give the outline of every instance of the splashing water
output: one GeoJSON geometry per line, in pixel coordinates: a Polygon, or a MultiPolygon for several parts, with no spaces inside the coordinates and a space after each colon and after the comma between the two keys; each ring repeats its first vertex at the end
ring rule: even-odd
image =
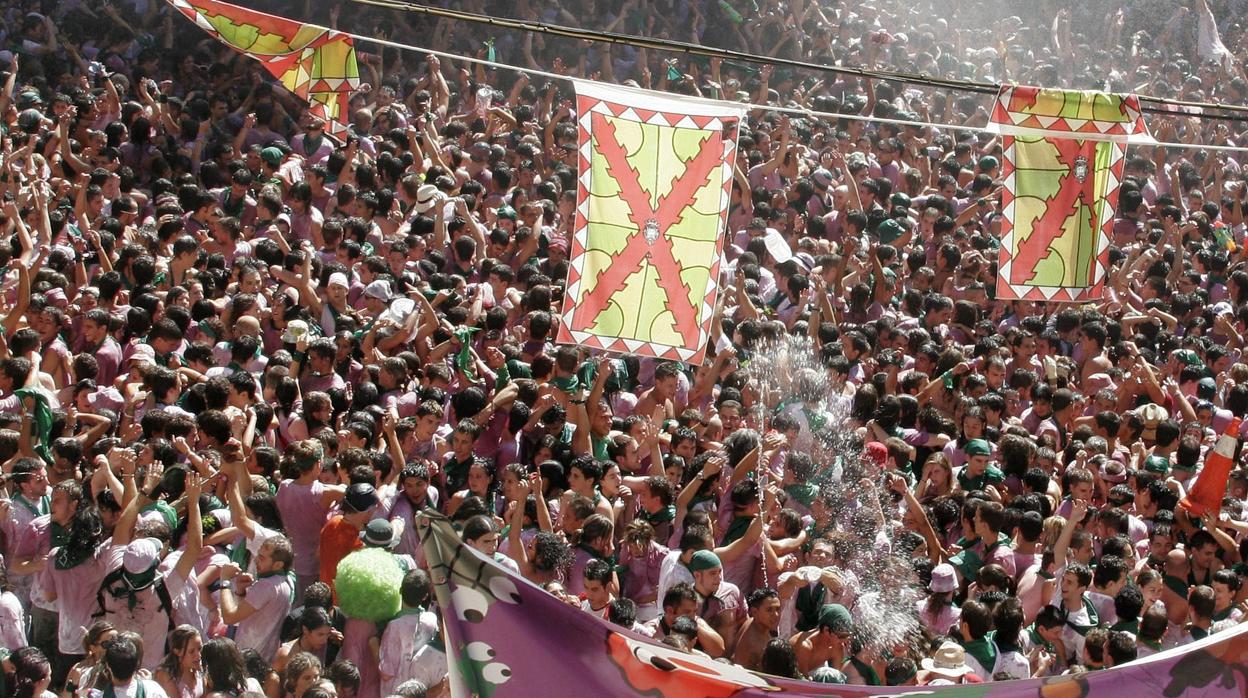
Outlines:
{"type": "Polygon", "coordinates": [[[805,417],[801,434],[791,448],[809,453],[815,466],[812,483],[818,485],[830,524],[822,534],[833,541],[838,556],[837,566],[849,578],[856,578],[855,629],[860,642],[873,654],[912,646],[921,634],[915,606],[923,594],[908,557],[894,552],[896,533],[905,530],[891,494],[883,492],[884,474],[879,465],[863,457],[861,440],[848,425],[850,402],[842,384],[834,384],[808,337],[785,335],[757,346],[749,358],[748,371],[757,392],[754,414],[762,432],[768,431],[773,415],[791,409],[805,417]]]}

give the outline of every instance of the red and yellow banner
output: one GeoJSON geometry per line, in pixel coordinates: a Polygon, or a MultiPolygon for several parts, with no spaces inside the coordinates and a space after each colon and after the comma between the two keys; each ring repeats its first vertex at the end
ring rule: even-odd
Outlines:
{"type": "Polygon", "coordinates": [[[732,105],[672,97],[653,92],[577,82],[580,163],[576,220],[569,258],[569,273],[558,341],[701,364],[705,354],[716,296],[739,122],[745,113],[732,105]]]}
{"type": "Polygon", "coordinates": [[[308,102],[312,113],[322,118],[333,132],[345,131],[350,96],[359,85],[359,71],[352,37],[344,33],[310,24],[305,24],[215,0],[168,0],[172,6],[220,41],[257,60],[291,92],[308,102]]]}
{"type": "Polygon", "coordinates": [[[997,298],[1079,302],[1100,298],[1107,272],[1108,253],[1127,143],[1150,141],[1136,96],[1015,86],[1002,87],[990,118],[990,126],[1003,135],[1003,220],[997,289],[997,298]]]}

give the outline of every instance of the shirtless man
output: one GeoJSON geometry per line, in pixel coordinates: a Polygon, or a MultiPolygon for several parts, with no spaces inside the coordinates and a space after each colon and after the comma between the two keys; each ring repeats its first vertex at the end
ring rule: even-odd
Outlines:
{"type": "Polygon", "coordinates": [[[751,593],[747,600],[748,617],[738,637],[733,658],[734,662],[750,670],[759,670],[763,652],[769,642],[777,636],[777,630],[780,623],[782,605],[777,591],[769,588],[760,588],[751,593]]]}
{"type": "Polygon", "coordinates": [[[808,674],[817,668],[826,664],[835,668],[843,665],[847,655],[853,628],[852,618],[848,610],[840,604],[827,604],[822,607],[819,613],[818,625],[812,630],[797,633],[790,639],[796,655],[798,670],[803,674],[808,674]]]}

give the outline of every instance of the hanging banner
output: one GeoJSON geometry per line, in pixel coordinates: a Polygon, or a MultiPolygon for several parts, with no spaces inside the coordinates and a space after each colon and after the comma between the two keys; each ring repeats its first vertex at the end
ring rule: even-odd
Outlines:
{"type": "Polygon", "coordinates": [[[323,119],[332,133],[345,133],[350,96],[359,86],[359,72],[352,36],[330,29],[302,23],[214,0],[167,0],[170,4],[202,29],[229,46],[257,60],[292,93],[309,103],[311,113],[323,119]]]}
{"type": "Polygon", "coordinates": [[[997,290],[997,299],[1082,302],[1101,298],[1107,273],[1109,245],[1128,143],[1151,143],[1136,95],[1070,91],[1023,86],[1003,86],[991,112],[989,128],[1003,135],[1003,212],[997,290]]]}
{"type": "Polygon", "coordinates": [[[579,173],[576,216],[558,342],[617,352],[628,352],[698,364],[704,359],[715,303],[739,125],[745,110],[727,104],[577,81],[576,85],[579,140],[579,173]]]}
{"type": "Polygon", "coordinates": [[[445,626],[447,656],[461,688],[452,690],[454,697],[508,698],[646,695],[656,698],[806,696],[927,695],[937,698],[1112,698],[1120,695],[1135,698],[1243,698],[1248,681],[1248,623],[1200,641],[1116,668],[1060,677],[952,686],[878,687],[820,684],[758,674],[696,654],[686,653],[625,630],[558,599],[463,543],[446,518],[426,511],[418,516],[417,524],[445,626]]]}

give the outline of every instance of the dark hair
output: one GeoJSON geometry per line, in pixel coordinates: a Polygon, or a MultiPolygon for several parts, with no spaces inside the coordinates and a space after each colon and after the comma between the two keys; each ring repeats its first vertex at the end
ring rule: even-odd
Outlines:
{"type": "Polygon", "coordinates": [[[14,683],[11,695],[15,698],[40,698],[34,691],[37,684],[49,676],[51,672],[51,666],[49,661],[42,651],[35,647],[29,646],[15,651],[8,657],[14,668],[14,683]]]}
{"type": "Polygon", "coordinates": [[[118,681],[127,682],[133,678],[142,663],[142,654],[137,645],[127,637],[119,636],[105,644],[104,661],[113,679],[118,681]]]}
{"type": "Polygon", "coordinates": [[[226,638],[216,638],[205,643],[201,651],[202,663],[205,673],[206,681],[214,692],[239,695],[246,690],[246,665],[242,654],[233,640],[226,638]]]}

